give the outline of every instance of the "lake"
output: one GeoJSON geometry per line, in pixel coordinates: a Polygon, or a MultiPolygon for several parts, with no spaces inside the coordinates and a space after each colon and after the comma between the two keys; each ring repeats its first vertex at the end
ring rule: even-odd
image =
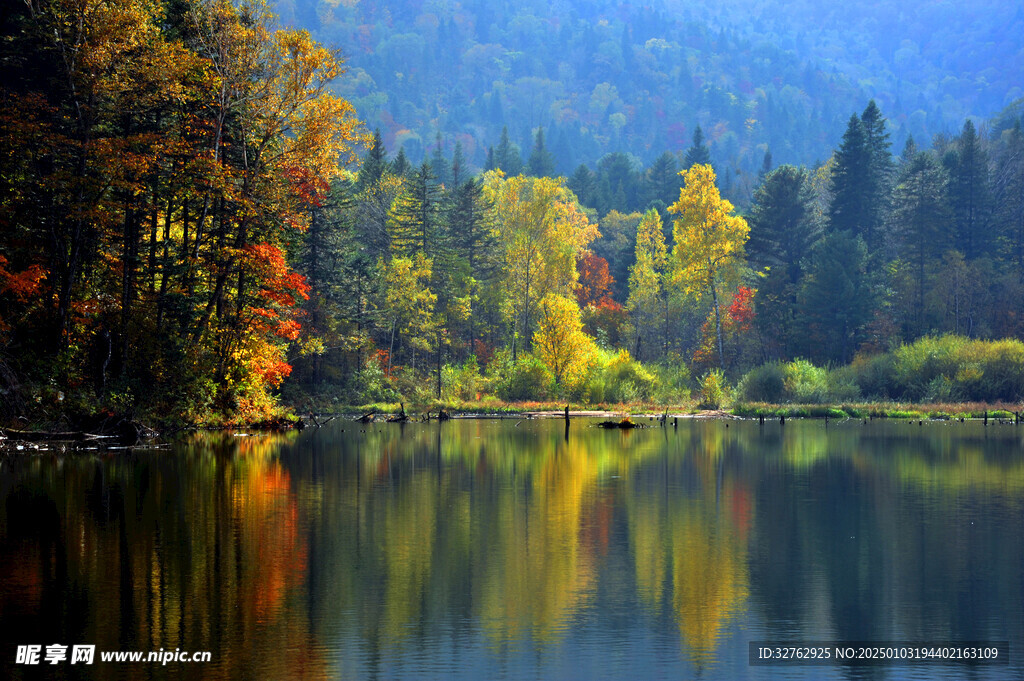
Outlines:
{"type": "Polygon", "coordinates": [[[0,459],[0,678],[138,679],[843,679],[1024,678],[1024,428],[1001,424],[833,421],[695,421],[631,431],[600,430],[592,420],[574,419],[567,437],[562,421],[510,419],[398,425],[342,422],[285,435],[192,434],[161,450],[22,455],[0,459]],[[1002,663],[974,666],[932,660],[910,665],[751,665],[750,643],[757,642],[970,642],[1001,646],[1002,663]],[[103,662],[100,655],[111,652],[209,652],[209,662],[103,662]],[[94,664],[70,663],[74,645],[95,645],[94,664]],[[38,665],[17,663],[19,646],[41,645],[38,665]],[[67,660],[46,663],[49,645],[68,645],[67,660]]]}

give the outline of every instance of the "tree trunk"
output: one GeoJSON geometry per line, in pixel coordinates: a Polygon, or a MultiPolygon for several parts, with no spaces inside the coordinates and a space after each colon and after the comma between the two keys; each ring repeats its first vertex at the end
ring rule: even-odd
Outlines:
{"type": "Polygon", "coordinates": [[[715,317],[717,337],[720,362],[720,368],[725,372],[724,347],[719,305],[715,283],[713,278],[710,286],[713,302],[715,317]]]}
{"type": "Polygon", "coordinates": [[[436,336],[437,348],[437,397],[440,401],[442,389],[442,347],[440,333],[438,332],[436,336]]]}

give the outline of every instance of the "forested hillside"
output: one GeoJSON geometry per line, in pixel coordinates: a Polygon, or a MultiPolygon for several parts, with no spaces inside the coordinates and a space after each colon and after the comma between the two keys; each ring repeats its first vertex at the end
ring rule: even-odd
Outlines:
{"type": "Polygon", "coordinates": [[[1024,95],[1024,41],[1024,5],[1014,0],[994,0],[983,5],[952,2],[894,2],[890,0],[871,0],[844,3],[807,0],[668,0],[667,4],[676,11],[706,18],[716,25],[728,26],[753,40],[762,40],[838,71],[856,83],[886,111],[898,129],[905,124],[917,139],[941,132],[952,132],[968,116],[988,117],[1024,95]]]}
{"type": "Polygon", "coordinates": [[[700,124],[728,194],[734,180],[750,183],[767,149],[776,163],[812,164],[824,160],[842,133],[847,113],[873,97],[888,114],[894,142],[901,146],[908,134],[925,141],[938,133],[955,133],[967,117],[988,117],[1022,96],[1024,15],[1019,3],[1007,0],[987,4],[984,11],[963,3],[797,3],[745,0],[629,4],[483,0],[382,3],[327,0],[277,0],[276,7],[284,20],[310,29],[317,39],[345,50],[353,76],[338,87],[372,127],[380,127],[389,150],[403,149],[415,163],[440,145],[449,156],[458,141],[473,168],[485,167],[487,147],[497,146],[504,126],[512,142],[527,154],[537,127],[543,127],[559,173],[568,176],[581,162],[593,166],[607,152],[625,152],[644,165],[665,151],[681,152],[700,124]]]}
{"type": "Polygon", "coordinates": [[[777,162],[810,162],[824,158],[841,131],[848,110],[867,99],[859,88],[843,76],[764,41],[739,38],[735,31],[712,29],[701,16],[682,17],[657,4],[640,6],[606,2],[495,1],[370,3],[321,0],[281,0],[276,4],[284,19],[309,28],[320,41],[344,48],[352,73],[339,88],[372,127],[380,127],[389,150],[403,149],[415,163],[438,145],[449,155],[459,141],[469,163],[477,169],[485,166],[487,147],[498,145],[502,129],[507,126],[511,142],[528,154],[536,128],[543,127],[559,173],[567,175],[580,163],[595,164],[606,152],[621,151],[646,164],[665,151],[680,151],[689,144],[696,126],[702,126],[719,167],[756,173],[768,148],[777,162]]]}

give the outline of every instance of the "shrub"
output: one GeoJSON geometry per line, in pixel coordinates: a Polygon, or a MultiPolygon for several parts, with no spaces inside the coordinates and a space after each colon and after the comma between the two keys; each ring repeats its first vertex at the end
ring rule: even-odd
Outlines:
{"type": "Polygon", "coordinates": [[[785,364],[776,361],[764,364],[749,371],[739,382],[737,386],[737,394],[740,399],[750,402],[782,403],[788,399],[785,382],[785,364]]]}
{"type": "Polygon", "coordinates": [[[379,362],[371,358],[366,363],[362,369],[356,374],[353,386],[358,396],[356,403],[365,404],[381,402],[397,402],[400,398],[399,394],[392,386],[383,368],[379,362]]]}
{"type": "Polygon", "coordinates": [[[629,403],[649,401],[657,386],[657,377],[631,357],[628,351],[623,349],[613,356],[604,368],[605,382],[605,393],[603,401],[629,403]]]}
{"type": "Polygon", "coordinates": [[[442,370],[442,398],[447,401],[460,400],[467,401],[476,399],[479,393],[483,392],[485,381],[480,372],[476,357],[471,355],[460,365],[446,364],[442,370]]]}
{"type": "Polygon", "coordinates": [[[506,349],[495,354],[488,368],[496,393],[501,400],[510,401],[535,400],[547,398],[554,380],[552,374],[540,359],[528,354],[522,354],[513,362],[510,354],[506,349]]]}
{"type": "Polygon", "coordinates": [[[751,370],[741,380],[737,387],[737,394],[741,400],[753,402],[818,404],[828,402],[838,402],[856,399],[861,392],[848,373],[841,370],[832,371],[815,366],[807,360],[798,359],[789,363],[771,362],[751,370]]]}
{"type": "Polygon", "coordinates": [[[788,363],[784,367],[784,377],[785,391],[791,401],[802,403],[820,403],[829,400],[829,385],[827,369],[817,367],[807,360],[798,359],[788,363]]]}
{"type": "Polygon", "coordinates": [[[862,394],[878,399],[891,399],[918,402],[1017,401],[1024,397],[1024,343],[1014,339],[995,341],[974,340],[951,335],[936,337],[925,337],[885,355],[856,359],[849,369],[852,380],[860,387],[862,394]]]}
{"type": "Polygon", "coordinates": [[[723,372],[719,369],[715,369],[710,371],[702,378],[700,392],[700,401],[698,406],[705,409],[719,409],[725,401],[727,397],[728,389],[723,372]]]}
{"type": "Polygon", "coordinates": [[[869,357],[857,356],[851,364],[837,370],[842,375],[852,383],[857,386],[864,397],[873,400],[890,400],[896,397],[893,391],[892,378],[895,360],[892,354],[887,353],[869,357]]]}
{"type": "Polygon", "coordinates": [[[689,400],[691,392],[691,375],[688,367],[678,355],[670,355],[666,362],[653,367],[657,378],[657,387],[653,396],[654,401],[662,405],[673,404],[679,404],[689,400]]]}

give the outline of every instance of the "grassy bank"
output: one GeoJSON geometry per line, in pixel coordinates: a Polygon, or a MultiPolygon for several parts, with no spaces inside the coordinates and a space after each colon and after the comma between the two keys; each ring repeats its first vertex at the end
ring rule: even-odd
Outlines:
{"type": "Polygon", "coordinates": [[[830,405],[826,404],[773,404],[761,403],[736,403],[729,412],[734,415],[747,418],[766,417],[854,418],[929,419],[953,420],[970,419],[1016,420],[1018,414],[1024,415],[1024,405],[1003,403],[988,404],[975,402],[967,403],[863,403],[830,405]]]}
{"type": "MultiPolygon", "coordinates": [[[[910,403],[876,402],[830,404],[777,404],[762,402],[737,402],[725,407],[724,412],[743,418],[771,417],[804,418],[845,418],[942,419],[947,420],[988,418],[995,420],[1014,420],[1017,412],[1024,416],[1024,404],[998,403],[910,403]]],[[[539,401],[501,401],[493,399],[470,401],[434,401],[416,404],[404,404],[405,411],[411,415],[435,414],[442,409],[452,414],[491,416],[506,416],[540,412],[560,412],[566,408],[567,402],[539,401]]],[[[607,412],[626,415],[658,414],[683,415],[709,413],[694,402],[670,405],[662,405],[651,403],[569,403],[570,412],[607,412]]],[[[402,403],[376,403],[361,405],[340,405],[333,402],[310,402],[294,406],[296,414],[398,414],[402,408],[402,403]]]]}

